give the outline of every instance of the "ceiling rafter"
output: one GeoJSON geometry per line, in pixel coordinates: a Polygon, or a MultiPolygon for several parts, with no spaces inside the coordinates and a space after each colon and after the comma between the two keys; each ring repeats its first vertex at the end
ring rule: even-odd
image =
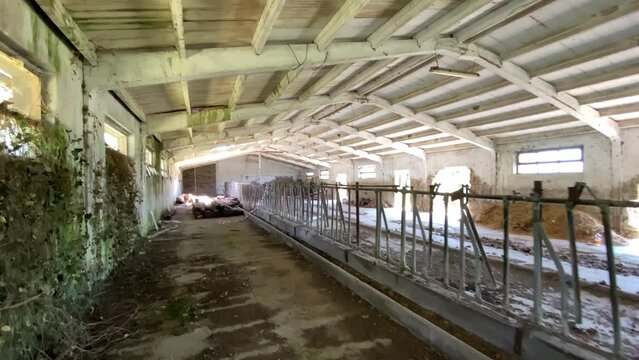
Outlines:
{"type": "Polygon", "coordinates": [[[316,37],[314,41],[320,51],[325,51],[337,35],[340,29],[347,23],[352,20],[367,3],[370,0],[345,0],[343,4],[340,8],[331,18],[316,37]]]}
{"type": "Polygon", "coordinates": [[[244,90],[245,83],[246,79],[246,74],[241,74],[236,77],[232,92],[229,99],[228,106],[227,106],[230,111],[234,111],[244,90]]]}
{"type": "Polygon", "coordinates": [[[409,74],[418,68],[436,60],[437,59],[437,55],[426,57],[411,57],[400,63],[395,66],[389,68],[379,75],[357,89],[357,92],[361,95],[367,95],[372,93],[395,81],[396,81],[409,74]]]}
{"type": "Polygon", "coordinates": [[[381,26],[374,31],[366,40],[375,48],[382,44],[386,40],[391,37],[394,33],[427,8],[433,4],[436,0],[412,0],[396,13],[381,26]]]}
{"type": "Polygon", "coordinates": [[[618,123],[608,117],[600,116],[599,112],[590,106],[580,104],[577,99],[566,93],[561,93],[556,91],[555,87],[538,77],[534,78],[529,75],[527,71],[511,62],[502,60],[499,56],[485,49],[475,46],[472,51],[461,56],[472,59],[484,67],[516,85],[553,105],[587,124],[611,139],[618,139],[620,135],[618,123]]]}
{"type": "Polygon", "coordinates": [[[176,48],[181,59],[186,58],[186,47],[184,35],[184,29],[183,22],[184,18],[183,11],[182,0],[169,0],[170,4],[170,8],[172,24],[175,36],[176,36],[176,48]]]}
{"type": "Polygon", "coordinates": [[[405,106],[398,104],[391,104],[388,100],[372,95],[368,97],[368,99],[370,104],[377,106],[383,109],[397,114],[413,120],[423,125],[429,126],[437,130],[444,132],[461,139],[467,141],[480,147],[491,151],[495,151],[494,145],[490,139],[477,136],[470,131],[463,129],[461,130],[450,123],[445,121],[438,121],[434,118],[428,115],[415,113],[413,110],[405,106]]]}
{"type": "Polygon", "coordinates": [[[488,6],[492,6],[493,1],[487,0],[474,0],[472,1],[465,1],[460,5],[459,5],[452,10],[428,25],[426,28],[416,33],[413,37],[419,44],[421,44],[445,32],[446,30],[488,6]]]}
{"type": "Polygon", "coordinates": [[[301,102],[305,101],[312,96],[317,94],[320,90],[329,84],[338,77],[353,64],[344,63],[346,64],[339,64],[332,67],[326,74],[316,81],[305,90],[297,99],[301,102]]]}
{"type": "Polygon", "coordinates": [[[487,14],[471,24],[458,31],[453,35],[459,42],[463,43],[472,40],[479,35],[489,30],[493,30],[502,23],[509,21],[510,18],[516,17],[521,13],[525,12],[539,3],[546,0],[511,0],[487,14]]]}
{"type": "Polygon", "coordinates": [[[331,120],[322,120],[321,123],[332,129],[337,130],[352,135],[354,135],[373,142],[390,147],[421,159],[421,160],[425,160],[425,155],[422,150],[412,147],[402,143],[393,141],[389,138],[383,136],[379,136],[371,132],[365,131],[361,131],[351,126],[343,125],[331,120]]]}
{"type": "Polygon", "coordinates": [[[344,153],[350,154],[361,157],[366,158],[370,160],[381,164],[383,161],[381,157],[377,155],[371,154],[365,151],[355,149],[347,146],[343,146],[338,143],[333,142],[324,140],[307,134],[295,133],[290,136],[304,142],[312,142],[326,146],[340,151],[344,153]]]}
{"type": "Polygon", "coordinates": [[[44,12],[87,61],[87,62],[93,66],[98,65],[98,58],[94,44],[90,41],[86,35],[79,27],[69,12],[64,7],[60,0],[36,0],[36,2],[44,12]]]}
{"type": "Polygon", "coordinates": [[[262,54],[264,50],[266,43],[274,25],[278,18],[287,0],[268,0],[265,6],[253,36],[251,43],[256,54],[262,54]]]}

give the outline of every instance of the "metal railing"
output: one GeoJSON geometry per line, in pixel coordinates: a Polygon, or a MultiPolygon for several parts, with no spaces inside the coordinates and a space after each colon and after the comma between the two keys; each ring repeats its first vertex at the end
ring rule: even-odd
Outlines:
{"type": "MultiPolygon", "coordinates": [[[[513,202],[532,204],[532,243],[533,260],[532,269],[526,269],[532,280],[532,308],[524,318],[530,318],[539,326],[570,336],[574,325],[581,323],[583,317],[574,214],[576,205],[592,206],[599,209],[604,230],[603,235],[605,243],[612,331],[613,337],[609,344],[614,355],[622,354],[622,334],[610,208],[639,207],[639,202],[581,198],[584,189],[590,191],[585,184],[579,183],[568,189],[569,198],[543,198],[540,184],[535,183],[535,192],[529,196],[509,195],[484,195],[472,193],[467,185],[454,192],[439,192],[439,185],[431,185],[427,191],[389,185],[347,185],[320,183],[274,182],[266,185],[244,185],[241,199],[246,210],[261,209],[282,218],[310,228],[336,242],[362,251],[378,259],[399,273],[408,274],[430,286],[436,286],[455,292],[459,298],[486,306],[509,316],[523,317],[512,312],[512,271],[509,214],[513,202]],[[502,258],[488,257],[469,207],[469,201],[488,201],[501,203],[503,210],[502,258]],[[563,262],[546,233],[542,219],[543,206],[547,204],[559,204],[565,207],[568,226],[569,255],[570,265],[563,262]],[[543,287],[542,279],[548,272],[543,263],[544,256],[550,259],[555,268],[553,284],[559,283],[559,330],[545,322],[543,302],[548,290],[543,287]],[[401,194],[401,214],[399,222],[399,234],[391,230],[383,199],[388,193],[401,194]],[[364,193],[372,195],[375,215],[372,223],[364,224],[360,202],[364,193]],[[442,199],[444,208],[443,231],[436,230],[432,210],[437,197],[442,199]],[[456,201],[460,208],[458,234],[451,234],[449,206],[456,201]],[[429,217],[425,225],[417,205],[427,199],[429,217]],[[339,192],[347,195],[340,200],[339,192]],[[467,240],[470,251],[465,250],[467,240]],[[407,220],[409,212],[413,221],[407,220]]],[[[527,290],[519,289],[516,296],[524,296],[527,290]]]]}

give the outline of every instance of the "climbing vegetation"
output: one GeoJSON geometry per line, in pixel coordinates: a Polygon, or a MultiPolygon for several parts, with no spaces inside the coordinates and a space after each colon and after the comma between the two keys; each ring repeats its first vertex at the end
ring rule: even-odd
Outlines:
{"type": "Polygon", "coordinates": [[[101,256],[92,259],[92,252],[88,250],[87,226],[91,219],[84,206],[83,165],[85,161],[80,140],[74,139],[60,126],[32,120],[12,111],[4,102],[0,107],[0,358],[8,360],[38,358],[78,358],[93,340],[87,337],[89,325],[82,321],[100,288],[105,274],[138,243],[136,204],[138,197],[132,165],[128,159],[107,160],[107,171],[117,174],[107,176],[105,188],[109,195],[94,193],[94,197],[103,197],[107,220],[104,227],[94,226],[98,231],[95,246],[101,256]],[[127,219],[120,221],[114,219],[119,216],[127,219]]]}

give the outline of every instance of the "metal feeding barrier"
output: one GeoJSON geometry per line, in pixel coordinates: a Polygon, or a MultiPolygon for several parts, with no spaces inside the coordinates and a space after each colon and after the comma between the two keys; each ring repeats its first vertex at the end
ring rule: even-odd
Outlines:
{"type": "Polygon", "coordinates": [[[606,254],[613,336],[611,350],[616,356],[621,354],[621,326],[610,208],[638,208],[639,202],[596,199],[585,183],[578,183],[568,189],[569,198],[544,198],[540,182],[535,182],[534,192],[529,196],[511,195],[485,195],[472,193],[468,184],[451,193],[439,192],[439,184],[431,185],[428,191],[390,185],[348,185],[320,183],[274,182],[269,184],[242,185],[242,202],[250,211],[260,209],[313,230],[329,239],[373,256],[398,273],[409,274],[426,283],[456,292],[459,298],[480,304],[512,316],[511,305],[510,211],[513,203],[530,203],[532,208],[533,265],[532,270],[532,307],[530,317],[537,325],[548,328],[544,323],[542,274],[544,251],[555,266],[560,298],[560,331],[565,335],[571,335],[571,325],[582,323],[582,307],[574,213],[576,205],[597,207],[601,216],[606,254]],[[469,201],[499,201],[503,210],[502,258],[488,258],[469,207],[469,201]],[[568,228],[570,271],[566,271],[560,257],[546,233],[542,219],[544,204],[557,204],[565,206],[568,228]],[[390,228],[383,199],[388,193],[401,194],[401,218],[399,226],[399,249],[393,249],[391,237],[397,237],[390,228]],[[375,212],[373,235],[365,231],[373,226],[362,224],[362,207],[360,203],[364,194],[374,197],[371,205],[375,212]],[[458,233],[453,240],[449,230],[449,205],[458,201],[460,210],[458,233]],[[443,232],[434,228],[433,207],[438,196],[442,199],[444,208],[443,232]],[[429,207],[428,223],[424,224],[417,205],[427,198],[429,207]],[[501,277],[497,277],[491,263],[501,265],[501,277]],[[583,190],[589,191],[592,199],[582,199],[583,190]],[[410,224],[407,218],[409,198],[412,217],[410,224]],[[492,294],[488,301],[482,297],[483,291],[492,294]],[[466,240],[470,243],[470,252],[466,252],[466,240]],[[452,246],[450,241],[456,241],[459,245],[452,246]],[[340,193],[347,194],[340,200],[340,193]],[[470,278],[472,285],[466,286],[470,278]],[[473,262],[467,263],[467,256],[473,262]]]}

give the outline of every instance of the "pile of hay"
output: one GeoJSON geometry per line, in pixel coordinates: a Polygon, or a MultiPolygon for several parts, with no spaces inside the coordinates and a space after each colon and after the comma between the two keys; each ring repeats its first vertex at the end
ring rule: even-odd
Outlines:
{"type": "MultiPolygon", "coordinates": [[[[568,239],[568,229],[566,211],[565,207],[561,205],[548,204],[543,206],[542,217],[546,233],[549,238],[568,239]]],[[[574,220],[577,240],[588,243],[598,243],[598,238],[603,240],[603,226],[599,219],[588,213],[578,208],[574,210],[574,220]]],[[[511,232],[517,234],[523,234],[532,235],[533,221],[533,207],[531,203],[513,203],[510,208],[510,216],[511,232]]],[[[476,219],[477,223],[491,228],[498,229],[503,228],[503,206],[500,204],[496,204],[483,210],[476,219]]],[[[613,232],[613,237],[616,244],[626,244],[626,239],[613,232]]]]}

